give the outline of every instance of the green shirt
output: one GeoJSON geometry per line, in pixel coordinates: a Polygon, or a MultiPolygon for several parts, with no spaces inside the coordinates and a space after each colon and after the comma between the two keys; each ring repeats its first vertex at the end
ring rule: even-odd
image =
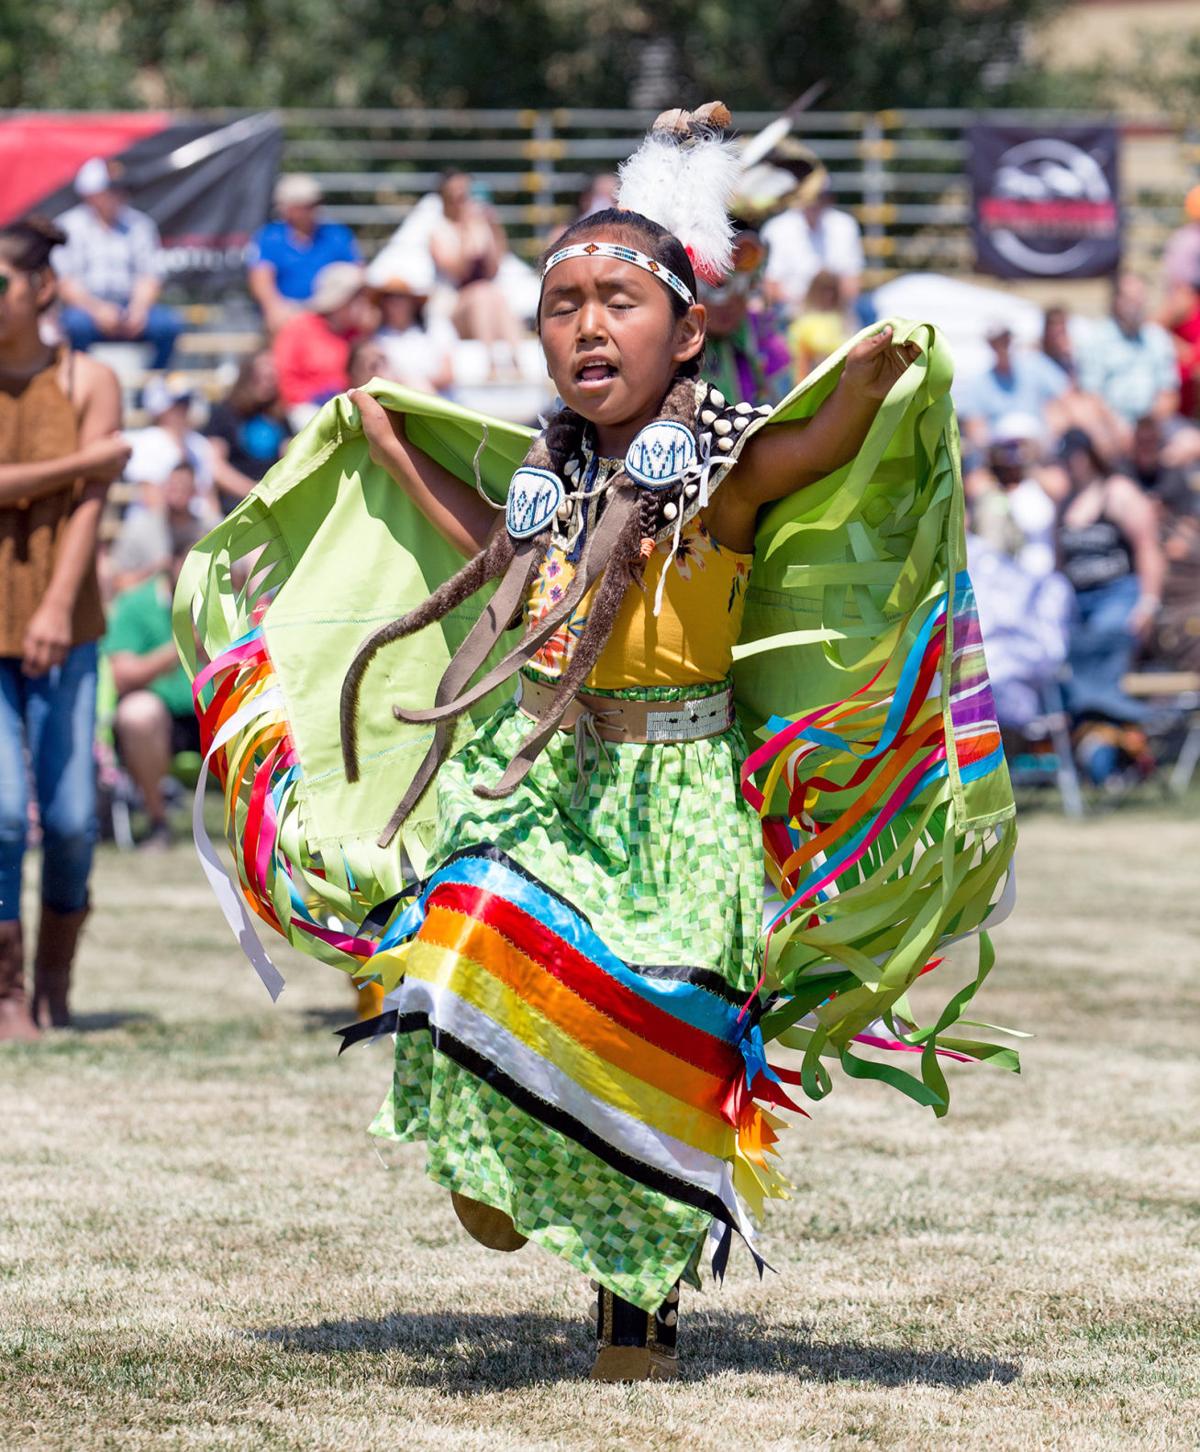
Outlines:
{"type": "MultiPolygon", "coordinates": [[[[103,649],[108,656],[126,652],[142,657],[173,641],[171,618],[171,594],[167,579],[162,575],[157,575],[118,596],[112,605],[103,649]]],[[[162,700],[172,716],[188,717],[193,711],[191,686],[182,665],[148,683],[148,689],[162,700]]]]}

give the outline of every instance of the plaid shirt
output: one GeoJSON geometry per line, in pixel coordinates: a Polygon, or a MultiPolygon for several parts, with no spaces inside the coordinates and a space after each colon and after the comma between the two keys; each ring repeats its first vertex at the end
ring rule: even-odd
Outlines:
{"type": "Polygon", "coordinates": [[[67,236],[67,242],[55,250],[53,264],[58,275],[76,281],[94,298],[125,305],[131,298],[136,280],[147,275],[161,277],[163,271],[161,245],[157,228],[149,216],[130,207],[123,208],[114,227],[107,226],[89,205],[80,203],[58,218],[58,223],[67,236]]]}

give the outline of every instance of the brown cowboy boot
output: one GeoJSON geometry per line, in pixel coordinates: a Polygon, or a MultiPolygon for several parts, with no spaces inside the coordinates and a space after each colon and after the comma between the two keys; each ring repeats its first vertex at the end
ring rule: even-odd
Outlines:
{"type": "Polygon", "coordinates": [[[597,1356],[590,1373],[590,1379],[612,1382],[672,1379],[678,1375],[677,1343],[679,1288],[677,1283],[657,1312],[649,1313],[616,1296],[603,1286],[598,1287],[597,1320],[597,1356]]]}
{"type": "Polygon", "coordinates": [[[34,967],[33,1011],[35,1020],[40,1026],[67,1027],[71,1020],[68,1002],[72,966],[81,931],[90,910],[86,907],[70,913],[60,913],[43,904],[34,967]]]}
{"type": "Polygon", "coordinates": [[[40,1037],[26,994],[24,972],[23,938],[20,921],[0,921],[0,1041],[31,1042],[40,1037]]]}

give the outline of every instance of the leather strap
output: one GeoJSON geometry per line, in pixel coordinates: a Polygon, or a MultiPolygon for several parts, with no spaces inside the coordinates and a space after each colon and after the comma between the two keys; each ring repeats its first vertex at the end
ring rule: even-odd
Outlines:
{"type": "MultiPolygon", "coordinates": [[[[571,615],[604,568],[631,512],[639,507],[636,495],[632,490],[609,499],[606,511],[585,545],[575,578],[561,601],[495,666],[475,685],[452,697],[440,690],[438,702],[433,708],[413,709],[397,706],[392,709],[397,719],[416,724],[434,722],[461,715],[521,668],[571,615]]],[[[446,676],[454,675],[456,691],[462,690],[455,658],[447,668],[446,676]]]]}

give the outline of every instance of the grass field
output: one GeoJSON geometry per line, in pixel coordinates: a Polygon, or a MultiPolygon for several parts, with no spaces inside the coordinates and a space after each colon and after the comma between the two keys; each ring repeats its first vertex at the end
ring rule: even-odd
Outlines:
{"type": "Polygon", "coordinates": [[[404,1147],[385,1171],[363,1129],[387,1085],[387,1050],[380,1045],[336,1059],[330,1029],[351,1017],[350,989],[333,971],[288,956],[289,989],[273,1009],[227,934],[187,847],[159,859],[103,854],[76,1001],[80,1026],[31,1048],[0,1046],[0,1440],[6,1449],[487,1449],[971,1449],[1192,1448],[1200,1446],[1200,893],[1200,828],[1190,819],[1122,812],[1077,826],[1043,815],[1024,824],[1018,915],[998,934],[1001,957],[979,1014],[1036,1030],[1021,1078],[974,1068],[955,1074],[955,1106],[946,1122],[873,1085],[846,1082],[785,1140],[795,1198],[771,1214],[763,1247],[779,1273],[760,1283],[735,1250],[725,1289],[684,1296],[684,1380],[670,1386],[604,1387],[588,1384],[590,1293],[577,1277],[535,1248],[498,1258],[464,1238],[443,1195],[422,1178],[420,1147],[404,1147]]]}

